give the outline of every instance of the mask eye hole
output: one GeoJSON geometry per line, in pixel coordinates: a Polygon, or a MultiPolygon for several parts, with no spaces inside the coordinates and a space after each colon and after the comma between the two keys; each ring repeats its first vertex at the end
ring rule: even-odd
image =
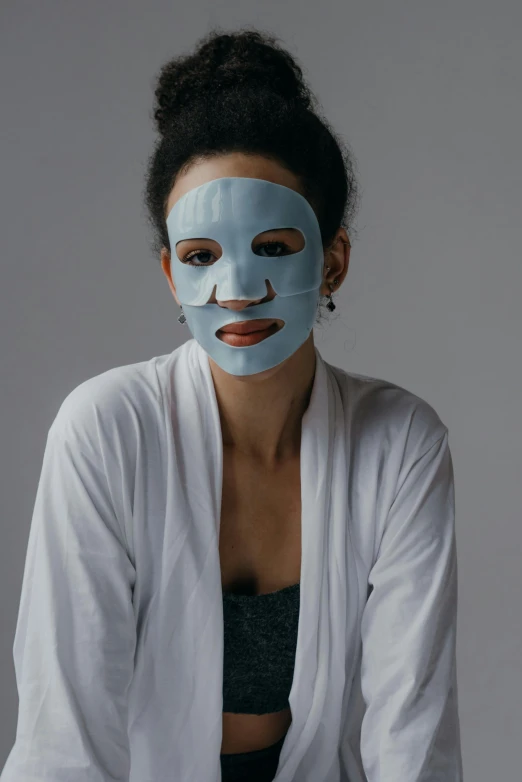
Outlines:
{"type": "Polygon", "coordinates": [[[290,255],[301,251],[305,245],[305,240],[301,230],[294,228],[277,228],[262,232],[255,237],[252,242],[251,248],[254,253],[263,257],[278,257],[286,255],[290,255]]]}
{"type": "Polygon", "coordinates": [[[214,240],[206,238],[191,238],[179,241],[176,245],[176,255],[181,262],[188,265],[202,267],[207,267],[212,265],[222,254],[222,249],[219,243],[214,240]]]}

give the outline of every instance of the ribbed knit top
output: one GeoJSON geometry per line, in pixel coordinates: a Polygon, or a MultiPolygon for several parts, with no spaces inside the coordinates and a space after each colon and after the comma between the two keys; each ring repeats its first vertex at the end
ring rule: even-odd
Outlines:
{"type": "Polygon", "coordinates": [[[275,592],[258,595],[248,595],[223,592],[224,640],[223,712],[262,714],[279,711],[289,707],[288,699],[293,679],[299,615],[300,587],[298,583],[275,592]]]}

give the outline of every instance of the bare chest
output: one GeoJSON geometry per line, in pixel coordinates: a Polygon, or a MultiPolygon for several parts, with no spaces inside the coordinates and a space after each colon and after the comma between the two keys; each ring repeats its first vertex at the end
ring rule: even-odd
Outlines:
{"type": "Polygon", "coordinates": [[[299,582],[301,566],[301,498],[300,463],[298,458],[273,471],[262,469],[243,459],[226,454],[223,467],[223,483],[219,543],[222,584],[223,591],[254,595],[275,591],[299,582]]]}

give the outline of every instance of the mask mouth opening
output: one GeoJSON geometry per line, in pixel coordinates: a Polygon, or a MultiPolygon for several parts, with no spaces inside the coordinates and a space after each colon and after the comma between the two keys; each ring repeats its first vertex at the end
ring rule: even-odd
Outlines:
{"type": "Polygon", "coordinates": [[[286,323],[280,319],[258,319],[256,320],[250,320],[234,322],[229,324],[215,332],[215,336],[222,341],[231,344],[243,340],[250,341],[254,340],[259,341],[273,335],[282,329],[286,323]]]}

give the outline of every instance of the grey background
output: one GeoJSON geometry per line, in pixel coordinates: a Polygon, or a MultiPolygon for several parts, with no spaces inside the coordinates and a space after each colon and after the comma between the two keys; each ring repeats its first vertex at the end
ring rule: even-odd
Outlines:
{"type": "Polygon", "coordinates": [[[81,381],[107,369],[170,352],[189,337],[157,260],[151,256],[141,198],[145,166],[154,138],[150,115],[154,77],[166,59],[189,50],[215,22],[227,29],[250,23],[274,33],[297,56],[330,121],[351,145],[357,157],[362,196],[349,272],[330,323],[316,330],[316,341],[325,360],[354,372],[390,379],[431,402],[449,429],[455,468],[459,565],[458,676],[465,779],[471,782],[520,780],[522,678],[521,359],[521,265],[522,11],[519,2],[456,1],[267,2],[169,1],[72,2],[11,0],[0,6],[1,208],[1,482],[0,769],[14,741],[18,705],[12,651],[28,534],[47,431],[64,397],[81,381]]]}

